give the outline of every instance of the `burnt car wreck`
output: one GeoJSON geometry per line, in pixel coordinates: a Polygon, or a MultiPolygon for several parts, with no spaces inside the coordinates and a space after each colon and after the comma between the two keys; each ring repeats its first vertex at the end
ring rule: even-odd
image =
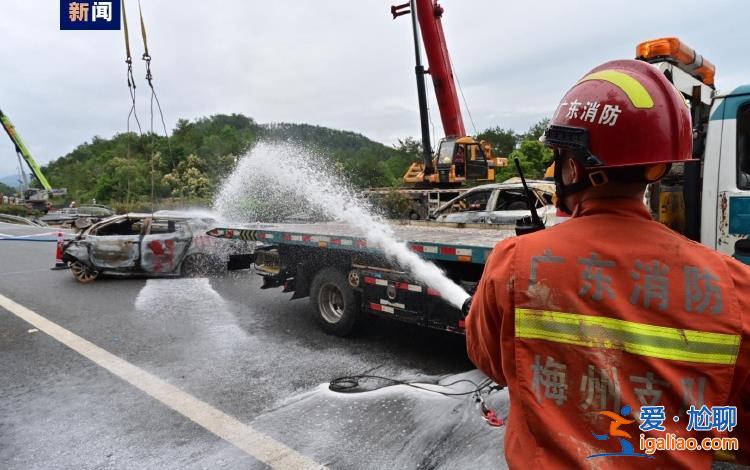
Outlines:
{"type": "Polygon", "coordinates": [[[89,227],[64,245],[63,260],[68,263],[75,279],[84,283],[92,282],[101,275],[178,276],[199,276],[219,273],[228,269],[242,269],[250,266],[253,248],[253,243],[239,240],[221,240],[205,235],[215,222],[212,218],[185,215],[173,212],[165,213],[157,212],[153,214],[130,213],[109,218],[89,227]]]}

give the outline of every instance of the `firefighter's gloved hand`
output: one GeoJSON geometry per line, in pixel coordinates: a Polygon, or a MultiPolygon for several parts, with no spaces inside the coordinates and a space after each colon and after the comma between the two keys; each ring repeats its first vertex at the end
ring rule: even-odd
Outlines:
{"type": "Polygon", "coordinates": [[[464,317],[466,317],[469,313],[471,306],[472,301],[472,297],[468,297],[464,302],[462,307],[461,310],[464,317]]]}

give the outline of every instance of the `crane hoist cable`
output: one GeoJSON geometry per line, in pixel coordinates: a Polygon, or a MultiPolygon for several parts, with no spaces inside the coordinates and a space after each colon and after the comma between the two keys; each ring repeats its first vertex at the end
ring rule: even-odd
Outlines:
{"type": "Polygon", "coordinates": [[[464,94],[463,90],[461,86],[460,80],[455,70],[455,66],[452,66],[452,72],[455,78],[465,107],[474,131],[474,135],[478,135],[477,129],[467,101],[464,94]]]}
{"type": "Polygon", "coordinates": [[[139,9],[141,33],[144,47],[144,52],[141,59],[144,60],[146,64],[146,75],[145,77],[151,90],[151,132],[153,132],[153,103],[156,102],[160,116],[165,136],[169,146],[169,138],[161,106],[153,84],[153,76],[150,67],[152,57],[149,52],[148,48],[146,28],[144,22],[140,0],[138,1],[139,9]]]}
{"type": "Polygon", "coordinates": [[[136,104],[136,86],[132,68],[132,58],[130,48],[129,34],[125,4],[125,0],[122,0],[122,9],[123,25],[125,41],[127,72],[127,79],[128,87],[131,99],[131,107],[128,114],[127,125],[127,132],[130,133],[130,124],[131,116],[133,116],[138,127],[139,134],[142,134],[141,126],[137,115],[136,104]]]}
{"type": "Polygon", "coordinates": [[[150,158],[151,174],[151,195],[152,211],[154,210],[155,200],[155,178],[154,155],[155,139],[156,135],[154,131],[154,102],[156,102],[168,148],[169,155],[171,156],[171,145],[165,122],[162,108],[153,84],[153,77],[150,67],[152,57],[149,52],[148,48],[147,35],[140,0],[138,0],[141,32],[143,42],[144,50],[142,58],[146,64],[146,79],[151,90],[150,109],[151,154],[150,158]]]}
{"type": "MultiPolygon", "coordinates": [[[[138,133],[141,138],[143,137],[142,128],[137,114],[136,99],[136,82],[133,73],[132,58],[129,37],[129,32],[126,13],[125,0],[123,0],[121,6],[126,53],[127,75],[127,80],[129,92],[131,99],[131,107],[128,114],[126,129],[126,158],[130,161],[131,151],[131,146],[132,138],[130,129],[131,117],[134,117],[138,129],[138,133]]],[[[130,182],[128,179],[128,190],[126,198],[129,203],[130,195],[130,182]]]]}
{"type": "MultiPolygon", "coordinates": [[[[151,90],[150,111],[151,152],[150,159],[150,176],[151,198],[151,211],[154,212],[155,200],[155,188],[154,147],[154,137],[155,135],[153,129],[153,105],[155,93],[152,81],[153,77],[150,68],[151,57],[148,51],[147,38],[140,0],[138,0],[139,13],[140,19],[141,33],[144,46],[144,51],[142,58],[146,63],[146,75],[145,77],[151,90]]],[[[159,110],[161,113],[161,108],[159,105],[159,110]]],[[[162,123],[163,121],[163,114],[162,116],[162,123]]]]}

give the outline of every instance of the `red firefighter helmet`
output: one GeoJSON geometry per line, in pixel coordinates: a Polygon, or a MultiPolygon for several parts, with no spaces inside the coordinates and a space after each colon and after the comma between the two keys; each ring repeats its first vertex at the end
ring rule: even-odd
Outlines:
{"type": "Polygon", "coordinates": [[[617,60],[605,63],[595,68],[575,84],[562,99],[542,139],[550,147],[567,149],[587,171],[591,171],[630,166],[667,164],[691,159],[692,147],[691,119],[686,102],[675,88],[658,69],[644,62],[635,60],[617,60]]]}

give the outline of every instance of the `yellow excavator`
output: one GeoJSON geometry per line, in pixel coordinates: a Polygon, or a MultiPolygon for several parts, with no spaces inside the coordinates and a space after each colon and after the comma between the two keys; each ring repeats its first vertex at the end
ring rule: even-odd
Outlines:
{"type": "Polygon", "coordinates": [[[23,190],[24,200],[24,204],[30,209],[47,212],[47,204],[50,198],[65,195],[66,189],[54,189],[50,184],[42,172],[41,169],[28,150],[9,118],[0,109],[0,123],[13,143],[20,163],[22,158],[24,160],[38,181],[42,188],[31,188],[21,164],[21,173],[24,186],[23,190]]]}

